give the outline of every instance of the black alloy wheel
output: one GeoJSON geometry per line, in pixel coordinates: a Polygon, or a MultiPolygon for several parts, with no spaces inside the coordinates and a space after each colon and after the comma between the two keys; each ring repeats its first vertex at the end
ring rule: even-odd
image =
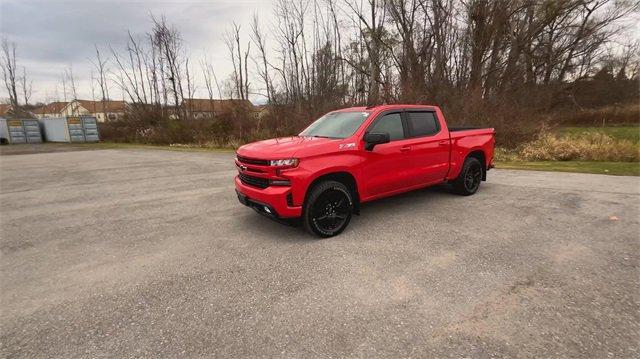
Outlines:
{"type": "Polygon", "coordinates": [[[477,192],[482,180],[483,170],[482,165],[478,159],[473,157],[465,159],[462,170],[458,178],[453,183],[454,190],[461,195],[471,195],[477,192]]]}
{"type": "Polygon", "coordinates": [[[321,237],[329,237],[334,236],[342,232],[346,227],[350,221],[353,210],[353,203],[351,194],[347,188],[341,183],[333,181],[326,181],[319,184],[313,188],[305,205],[304,214],[304,220],[305,228],[310,232],[321,237]]]}
{"type": "Polygon", "coordinates": [[[482,174],[482,170],[480,165],[477,161],[472,163],[467,169],[465,174],[464,181],[465,189],[469,192],[473,192],[477,191],[481,181],[482,174]]]}

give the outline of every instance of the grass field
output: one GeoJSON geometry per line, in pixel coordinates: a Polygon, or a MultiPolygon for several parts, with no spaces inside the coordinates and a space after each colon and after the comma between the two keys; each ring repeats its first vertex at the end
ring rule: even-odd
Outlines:
{"type": "Polygon", "coordinates": [[[496,162],[496,168],[505,169],[515,169],[528,170],[547,171],[572,172],[613,175],[634,176],[640,176],[640,163],[636,162],[610,162],[588,161],[539,161],[535,162],[525,161],[506,161],[502,162],[496,162]]]}

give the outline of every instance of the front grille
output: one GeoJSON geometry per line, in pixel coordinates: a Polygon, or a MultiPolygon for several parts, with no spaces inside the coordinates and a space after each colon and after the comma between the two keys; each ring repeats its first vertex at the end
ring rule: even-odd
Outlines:
{"type": "Polygon", "coordinates": [[[238,161],[242,163],[249,164],[265,166],[269,166],[271,161],[267,160],[263,160],[250,158],[239,156],[237,156],[238,161]]]}
{"type": "Polygon", "coordinates": [[[268,187],[269,186],[269,182],[268,180],[264,178],[256,177],[244,174],[245,173],[240,173],[239,176],[240,179],[243,184],[263,189],[268,187]]]}

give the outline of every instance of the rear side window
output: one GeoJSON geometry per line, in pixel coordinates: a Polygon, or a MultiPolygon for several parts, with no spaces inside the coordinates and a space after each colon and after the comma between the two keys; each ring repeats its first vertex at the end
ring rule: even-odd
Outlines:
{"type": "Polygon", "coordinates": [[[412,136],[425,136],[434,134],[439,131],[439,124],[433,112],[408,112],[408,122],[411,129],[412,136]]]}
{"type": "Polygon", "coordinates": [[[402,118],[400,113],[392,113],[385,115],[375,122],[368,132],[378,132],[376,133],[385,132],[390,135],[390,140],[396,140],[404,138],[404,130],[402,122],[402,118]]]}

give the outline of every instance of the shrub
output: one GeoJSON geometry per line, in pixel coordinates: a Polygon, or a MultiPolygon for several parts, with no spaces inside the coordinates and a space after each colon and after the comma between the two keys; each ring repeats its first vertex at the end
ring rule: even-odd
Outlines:
{"type": "MultiPolygon", "coordinates": [[[[591,137],[581,134],[570,139],[549,134],[545,129],[569,123],[593,124],[628,123],[637,124],[640,117],[640,105],[636,104],[610,106],[594,109],[570,110],[566,107],[549,112],[534,102],[530,103],[525,93],[515,97],[519,99],[505,98],[500,101],[476,97],[454,96],[455,92],[448,95],[449,101],[442,106],[450,126],[470,125],[496,128],[496,145],[511,150],[518,149],[523,153],[517,157],[536,159],[548,158],[569,159],[590,157],[597,158],[637,158],[637,152],[627,143],[607,137],[591,137]]],[[[272,104],[258,115],[245,107],[234,108],[213,118],[196,118],[190,117],[178,119],[173,109],[150,106],[135,107],[121,120],[99,124],[103,140],[118,142],[132,142],[157,145],[186,144],[209,147],[234,148],[248,142],[297,134],[312,121],[328,111],[350,105],[317,106],[306,103],[284,105],[272,104]]]]}
{"type": "Polygon", "coordinates": [[[631,104],[607,106],[593,109],[584,109],[567,111],[561,112],[555,115],[555,122],[560,124],[567,125],[598,126],[602,126],[620,124],[637,124],[640,120],[640,104],[635,103],[631,104]]]}

